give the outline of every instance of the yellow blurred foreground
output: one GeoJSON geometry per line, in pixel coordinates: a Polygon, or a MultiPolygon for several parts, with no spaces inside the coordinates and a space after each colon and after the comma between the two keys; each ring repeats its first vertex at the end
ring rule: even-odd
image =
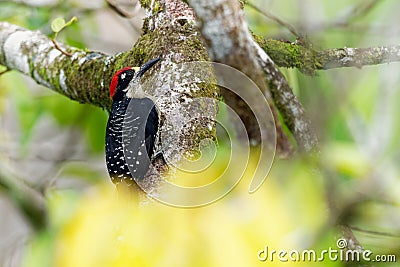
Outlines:
{"type": "Polygon", "coordinates": [[[52,229],[38,237],[30,246],[25,259],[24,266],[46,266],[45,261],[51,266],[64,267],[86,267],[179,266],[343,266],[338,262],[292,262],[281,262],[277,258],[260,261],[258,255],[267,245],[269,250],[315,249],[319,250],[326,249],[335,241],[329,228],[323,228],[327,219],[327,211],[323,196],[324,192],[321,178],[301,169],[300,164],[296,167],[279,166],[280,173],[272,173],[260,189],[254,194],[247,193],[250,177],[244,177],[237,187],[225,197],[215,203],[199,208],[175,208],[150,200],[136,208],[128,196],[117,194],[114,187],[108,183],[90,189],[82,195],[65,191],[55,193],[49,199],[52,229]]]}

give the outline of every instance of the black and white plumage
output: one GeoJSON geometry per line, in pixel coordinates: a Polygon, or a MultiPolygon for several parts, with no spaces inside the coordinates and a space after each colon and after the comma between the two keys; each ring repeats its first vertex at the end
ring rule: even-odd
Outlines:
{"type": "Polygon", "coordinates": [[[129,185],[133,184],[135,179],[142,179],[146,174],[149,169],[152,159],[154,155],[155,145],[159,124],[159,115],[155,103],[141,92],[137,94],[128,90],[136,90],[131,86],[139,85],[140,78],[145,72],[156,63],[159,59],[154,59],[145,64],[140,68],[125,68],[117,72],[112,79],[110,87],[110,95],[113,100],[111,110],[106,129],[106,162],[108,171],[111,178],[114,183],[118,183],[123,182],[129,185]]]}

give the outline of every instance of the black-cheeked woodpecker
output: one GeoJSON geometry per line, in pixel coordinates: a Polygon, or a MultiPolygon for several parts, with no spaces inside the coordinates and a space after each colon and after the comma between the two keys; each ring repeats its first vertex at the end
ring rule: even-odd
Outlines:
{"type": "Polygon", "coordinates": [[[106,162],[108,171],[113,183],[118,184],[122,182],[129,186],[135,183],[134,179],[142,179],[148,171],[154,155],[155,145],[158,129],[159,131],[159,115],[156,107],[154,101],[144,94],[140,86],[140,80],[144,73],[161,59],[157,58],[146,63],[140,67],[130,67],[124,68],[115,73],[110,84],[110,96],[112,100],[112,106],[106,129],[106,162]]]}

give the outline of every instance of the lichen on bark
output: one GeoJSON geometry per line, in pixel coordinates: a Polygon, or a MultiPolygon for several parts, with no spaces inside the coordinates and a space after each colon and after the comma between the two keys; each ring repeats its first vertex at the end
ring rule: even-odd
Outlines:
{"type": "Polygon", "coordinates": [[[149,93],[158,100],[158,106],[164,120],[160,130],[165,139],[161,145],[167,158],[176,162],[183,156],[190,158],[199,156],[199,145],[202,139],[216,139],[216,132],[214,122],[212,128],[202,118],[206,112],[215,120],[217,112],[217,100],[219,96],[218,88],[210,83],[204,83],[202,70],[191,71],[185,62],[209,61],[208,55],[195,24],[194,15],[190,8],[182,2],[177,0],[159,1],[144,1],[140,3],[145,7],[148,15],[144,20],[143,31],[142,35],[130,51],[116,56],[115,66],[121,67],[125,64],[133,62],[141,64],[153,58],[162,57],[160,64],[151,70],[149,75],[144,77],[143,82],[154,82],[153,89],[149,89],[149,93]],[[214,104],[204,106],[203,112],[190,104],[202,98],[215,100],[214,104]],[[186,80],[194,80],[193,76],[198,76],[200,82],[186,85],[186,80]],[[183,121],[188,125],[180,125],[183,121]],[[173,143],[179,140],[179,145],[173,143]],[[180,138],[175,138],[177,133],[180,138]]]}
{"type": "Polygon", "coordinates": [[[266,39],[253,33],[253,38],[265,51],[276,64],[281,67],[292,68],[296,68],[308,75],[314,75],[316,70],[321,68],[321,64],[319,55],[318,51],[313,48],[311,44],[306,45],[302,45],[299,41],[294,43],[281,41],[272,39],[266,39]]]}

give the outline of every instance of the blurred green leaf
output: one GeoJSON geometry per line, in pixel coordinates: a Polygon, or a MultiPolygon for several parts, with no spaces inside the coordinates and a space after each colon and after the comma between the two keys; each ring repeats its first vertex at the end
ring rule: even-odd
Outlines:
{"type": "Polygon", "coordinates": [[[20,144],[22,149],[26,149],[26,146],[30,139],[34,128],[43,113],[43,108],[40,103],[26,86],[24,82],[20,78],[19,74],[13,74],[11,75],[7,75],[2,81],[2,86],[9,88],[8,92],[9,91],[12,97],[15,108],[18,115],[18,119],[20,126],[20,144]]]}
{"type": "MultiPolygon", "coordinates": [[[[357,73],[355,77],[357,82],[352,85],[351,88],[352,89],[349,93],[349,98],[352,109],[353,107],[358,113],[358,115],[361,115],[366,121],[370,120],[374,110],[374,106],[376,105],[376,101],[379,97],[380,77],[379,73],[374,70],[370,69],[366,69],[361,73],[357,73]]],[[[352,82],[349,78],[349,82],[352,83],[352,82]]]]}
{"type": "Polygon", "coordinates": [[[86,116],[86,123],[85,127],[86,139],[87,139],[89,148],[95,153],[103,152],[105,144],[105,130],[107,122],[108,116],[105,111],[102,111],[101,109],[89,106],[86,116]]]}
{"type": "Polygon", "coordinates": [[[76,177],[83,181],[86,181],[93,184],[97,183],[101,181],[104,181],[104,174],[97,170],[90,168],[87,164],[83,163],[70,163],[63,168],[61,175],[70,176],[76,177]]]}
{"type": "Polygon", "coordinates": [[[7,2],[0,2],[0,19],[3,20],[8,20],[12,17],[13,17],[15,10],[15,6],[13,3],[7,2]]]}
{"type": "Polygon", "coordinates": [[[55,94],[50,96],[49,96],[42,99],[43,105],[46,110],[50,112],[60,125],[65,126],[73,126],[81,128],[87,140],[87,146],[92,152],[97,153],[104,151],[104,145],[105,131],[108,115],[100,109],[96,107],[88,105],[84,105],[60,95],[55,94]]]}
{"type": "Polygon", "coordinates": [[[70,220],[74,212],[79,205],[79,201],[81,200],[81,194],[74,190],[60,190],[58,191],[50,191],[47,196],[49,213],[49,219],[51,227],[51,231],[58,230],[64,225],[67,220],[70,220]]]}
{"type": "Polygon", "coordinates": [[[81,118],[81,116],[85,109],[85,105],[79,103],[71,100],[63,96],[56,94],[42,98],[42,102],[47,111],[49,111],[60,125],[76,125],[81,118]]]}
{"type": "Polygon", "coordinates": [[[65,19],[61,18],[57,18],[53,20],[51,24],[51,28],[53,32],[57,33],[61,31],[66,25],[66,23],[65,19]]]}
{"type": "Polygon", "coordinates": [[[85,42],[85,38],[82,33],[82,29],[80,25],[78,24],[73,24],[67,28],[63,34],[65,35],[65,39],[66,43],[70,45],[81,49],[85,49],[87,47],[85,42]]]}
{"type": "Polygon", "coordinates": [[[322,155],[323,155],[323,160],[327,167],[337,173],[349,178],[364,178],[370,173],[373,168],[369,163],[367,159],[363,153],[359,150],[355,144],[348,142],[335,142],[331,144],[324,147],[322,155]]]}
{"type": "Polygon", "coordinates": [[[26,249],[22,262],[21,267],[53,267],[53,259],[48,255],[52,255],[54,250],[55,235],[50,231],[45,231],[37,235],[29,244],[26,249]]]}
{"type": "Polygon", "coordinates": [[[339,110],[339,112],[332,114],[332,115],[329,120],[329,127],[327,128],[327,132],[326,134],[331,136],[333,139],[341,141],[353,141],[353,139],[348,127],[348,126],[345,120],[345,116],[342,115],[339,110]]]}
{"type": "Polygon", "coordinates": [[[44,27],[48,27],[48,21],[50,20],[51,12],[46,8],[38,8],[29,10],[30,15],[26,16],[26,20],[25,23],[29,29],[31,29],[35,30],[40,29],[44,27]]]}
{"type": "Polygon", "coordinates": [[[72,23],[77,21],[77,19],[74,15],[73,19],[72,17],[67,23],[64,18],[57,18],[52,21],[51,26],[52,31],[56,33],[56,34],[60,32],[60,31],[66,27],[70,26],[72,23]]]}

